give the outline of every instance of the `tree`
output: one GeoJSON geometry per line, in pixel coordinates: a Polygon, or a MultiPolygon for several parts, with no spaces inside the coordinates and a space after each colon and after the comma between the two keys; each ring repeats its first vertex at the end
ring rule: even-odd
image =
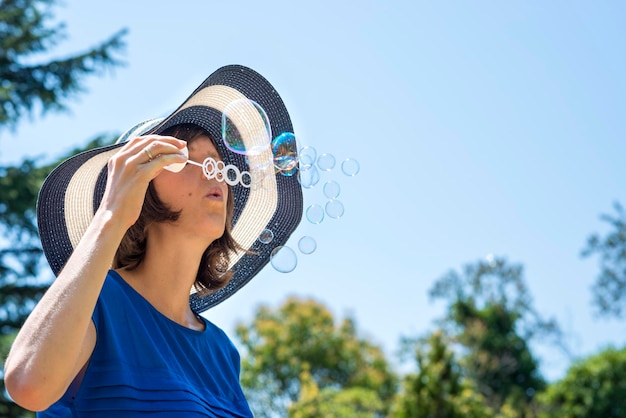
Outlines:
{"type": "MultiPolygon", "coordinates": [[[[0,355],[3,363],[15,334],[45,288],[44,284],[37,282],[34,278],[41,251],[36,239],[36,229],[33,221],[36,197],[41,183],[49,170],[48,168],[35,168],[35,163],[31,160],[25,160],[21,165],[14,167],[0,167],[0,229],[4,242],[0,250],[0,355]]],[[[0,416],[21,416],[21,409],[3,397],[0,400],[0,416]]],[[[1,388],[4,394],[3,380],[1,388]]]]}
{"type": "Polygon", "coordinates": [[[68,57],[37,62],[36,58],[53,49],[64,36],[65,27],[62,23],[51,25],[52,10],[55,0],[1,0],[0,5],[0,127],[15,128],[23,116],[31,114],[37,104],[42,112],[51,110],[62,110],[66,108],[66,100],[82,90],[82,81],[85,75],[97,73],[120,64],[115,55],[124,47],[123,38],[126,31],[121,30],[105,41],[85,52],[68,57]]]}
{"type": "Polygon", "coordinates": [[[391,410],[390,418],[428,418],[432,417],[451,418],[489,418],[495,416],[486,404],[483,396],[477,392],[472,382],[464,377],[462,369],[454,353],[449,347],[443,332],[439,330],[430,335],[425,339],[420,339],[415,345],[414,353],[417,366],[417,372],[404,376],[403,389],[396,398],[391,410]]]}
{"type": "MultiPolygon", "coordinates": [[[[124,48],[123,38],[125,31],[121,31],[88,51],[60,59],[46,59],[64,35],[64,24],[51,24],[54,0],[1,0],[0,5],[0,130],[7,128],[15,130],[24,116],[31,116],[36,109],[42,112],[65,109],[67,100],[82,90],[82,81],[86,75],[99,73],[103,70],[121,64],[114,56],[124,48]]],[[[37,194],[45,177],[57,163],[41,165],[40,161],[28,159],[17,165],[0,167],[0,357],[3,364],[15,334],[49,283],[38,275],[42,251],[37,234],[35,212],[37,194]]],[[[0,416],[5,417],[33,416],[6,398],[2,373],[0,373],[0,416]]],[[[97,137],[87,147],[102,144],[111,138],[97,137]]]]}
{"type": "MultiPolygon", "coordinates": [[[[379,402],[368,394],[376,394],[383,406],[388,405],[396,390],[396,380],[380,348],[357,336],[355,321],[349,318],[336,325],[333,316],[322,304],[310,299],[305,300],[291,297],[275,311],[264,305],[258,309],[251,325],[238,324],[236,334],[243,346],[242,371],[242,384],[255,414],[261,417],[286,416],[289,405],[300,400],[311,403],[310,397],[300,398],[303,388],[311,388],[311,380],[326,399],[350,396],[354,396],[356,392],[345,392],[346,389],[362,389],[360,395],[367,394],[362,400],[369,405],[379,402]],[[301,379],[303,371],[310,375],[307,385],[303,386],[301,379]]],[[[386,414],[384,407],[379,414],[386,414]]]]}
{"type": "MultiPolygon", "coordinates": [[[[68,157],[84,150],[112,143],[115,137],[109,135],[100,135],[89,141],[84,148],[75,149],[52,164],[38,166],[36,160],[26,159],[18,166],[0,166],[0,235],[3,239],[0,245],[0,359],[3,365],[13,338],[36,303],[48,286],[50,282],[38,274],[42,253],[40,242],[38,238],[35,221],[35,209],[38,192],[45,178],[53,168],[68,157]]],[[[30,416],[25,411],[4,397],[0,395],[0,417],[13,417],[30,416]]],[[[4,395],[4,380],[0,384],[0,389],[4,395]]]]}
{"type": "Polygon", "coordinates": [[[357,388],[340,389],[328,387],[320,391],[309,371],[306,364],[300,378],[301,391],[299,400],[288,407],[288,417],[293,418],[324,418],[328,417],[339,418],[374,418],[381,417],[381,413],[385,408],[377,393],[371,389],[357,387],[357,388]]]}
{"type": "Polygon", "coordinates": [[[586,418],[609,417],[617,418],[626,417],[626,367],[626,349],[617,350],[613,348],[609,348],[599,353],[577,362],[570,367],[563,379],[551,385],[546,392],[538,396],[545,411],[540,417],[544,418],[586,418]]]}
{"type": "Polygon", "coordinates": [[[588,238],[586,246],[581,254],[584,258],[597,254],[600,259],[600,273],[592,289],[593,295],[593,304],[600,315],[610,317],[623,318],[626,311],[626,213],[621,205],[615,201],[614,207],[617,216],[604,215],[600,218],[611,226],[611,230],[603,237],[596,233],[588,238]]]}
{"type": "Polygon", "coordinates": [[[542,335],[561,336],[555,321],[544,321],[532,306],[532,301],[523,279],[523,266],[511,265],[503,258],[491,258],[466,265],[463,274],[451,271],[436,282],[430,293],[432,298],[448,300],[448,313],[443,322],[450,334],[462,349],[461,365],[495,413],[503,413],[504,406],[520,412],[520,416],[532,416],[535,394],[545,388],[545,382],[539,372],[538,362],[533,355],[528,344],[533,338],[542,335]]]}

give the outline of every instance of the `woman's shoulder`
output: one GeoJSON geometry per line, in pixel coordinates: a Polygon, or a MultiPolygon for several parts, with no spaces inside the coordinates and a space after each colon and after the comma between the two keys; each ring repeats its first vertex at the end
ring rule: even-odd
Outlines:
{"type": "Polygon", "coordinates": [[[132,297],[132,289],[117,272],[113,270],[109,270],[105,279],[100,295],[100,299],[109,299],[116,300],[116,298],[125,297],[132,297]]]}
{"type": "Polygon", "coordinates": [[[97,302],[95,312],[102,311],[110,311],[110,313],[118,313],[121,315],[127,315],[126,310],[130,308],[135,309],[141,303],[141,299],[137,293],[118,273],[113,270],[109,270],[106,277],[97,302]]]}

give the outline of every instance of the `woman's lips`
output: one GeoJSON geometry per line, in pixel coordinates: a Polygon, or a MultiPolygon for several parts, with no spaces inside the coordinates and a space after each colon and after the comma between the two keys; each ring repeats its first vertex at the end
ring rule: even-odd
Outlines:
{"type": "Polygon", "coordinates": [[[211,199],[215,199],[222,200],[223,196],[223,194],[221,188],[217,187],[214,187],[210,188],[205,196],[211,199]]]}

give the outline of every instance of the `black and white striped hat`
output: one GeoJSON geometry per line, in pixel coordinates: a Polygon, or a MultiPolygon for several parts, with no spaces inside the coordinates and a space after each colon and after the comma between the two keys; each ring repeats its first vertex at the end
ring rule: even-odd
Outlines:
{"type": "Polygon", "coordinates": [[[271,140],[287,134],[292,140],[286,145],[295,156],[296,147],[292,124],[282,99],[266,79],[251,69],[236,65],[222,67],[213,73],[168,117],[141,124],[128,131],[116,144],[86,151],[70,158],[54,169],[45,181],[39,194],[37,209],[38,226],[44,252],[54,273],[58,275],[89,225],[102,198],[106,183],[108,161],[128,137],[143,134],[158,134],[172,126],[184,123],[192,123],[206,130],[214,140],[225,164],[236,166],[240,173],[249,172],[257,179],[248,187],[232,187],[234,210],[232,235],[240,246],[251,251],[231,253],[231,268],[235,274],[227,286],[211,294],[201,295],[191,288],[190,305],[194,311],[201,312],[225,300],[245,285],[269,262],[272,251],[279,246],[284,245],[301,220],[303,203],[301,186],[298,180],[297,165],[292,166],[288,173],[271,164],[277,158],[274,146],[258,143],[255,134],[262,130],[271,131],[271,140]],[[242,150],[233,152],[233,148],[222,141],[224,122],[238,136],[242,150]],[[274,236],[270,242],[258,239],[269,232],[274,236]],[[242,103],[235,111],[225,112],[233,103],[242,103]],[[258,105],[264,112],[258,112],[258,105]]]}

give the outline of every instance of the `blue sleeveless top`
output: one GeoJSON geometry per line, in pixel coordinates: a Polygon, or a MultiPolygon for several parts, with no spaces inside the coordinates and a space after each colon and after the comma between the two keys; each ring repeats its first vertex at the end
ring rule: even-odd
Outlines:
{"type": "Polygon", "coordinates": [[[198,331],[187,328],[167,318],[157,310],[114,271],[109,271],[93,314],[97,335],[96,345],[81,382],[75,381],[62,398],[45,411],[38,413],[38,417],[128,417],[253,417],[239,383],[240,357],[235,347],[223,331],[205,319],[205,331],[198,331]]]}

